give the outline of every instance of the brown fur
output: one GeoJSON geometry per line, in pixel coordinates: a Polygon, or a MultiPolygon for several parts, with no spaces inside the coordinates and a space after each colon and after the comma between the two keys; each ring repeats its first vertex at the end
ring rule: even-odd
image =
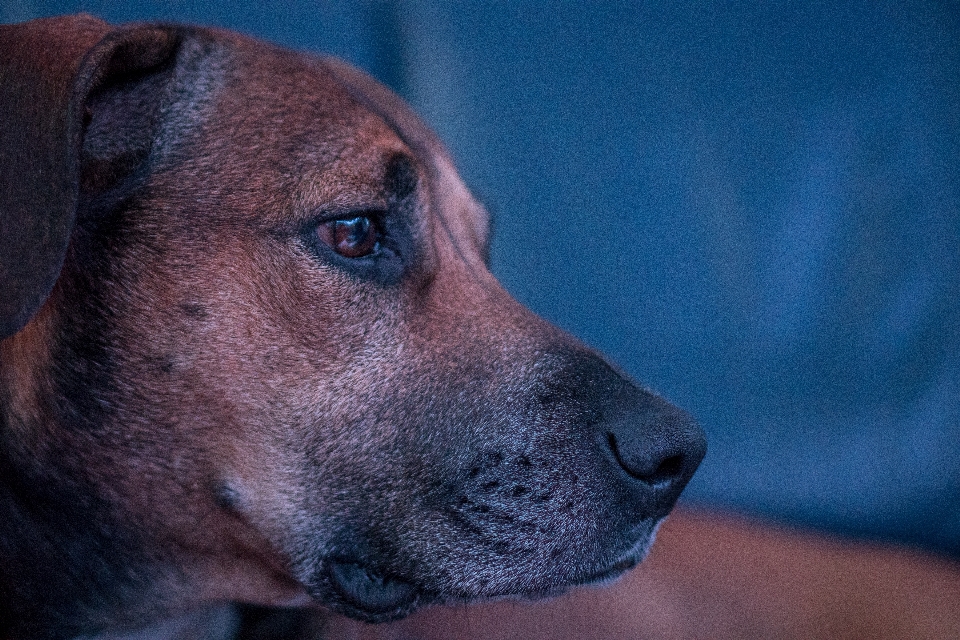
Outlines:
{"type": "Polygon", "coordinates": [[[655,531],[704,455],[703,433],[684,413],[626,379],[592,351],[513,301],[486,269],[490,221],[457,176],[440,143],[393,94],[356,70],[221,31],[162,25],[115,28],[83,15],[0,28],[4,112],[15,114],[0,125],[0,219],[4,300],[0,360],[0,637],[47,637],[136,629],[145,624],[171,635],[178,619],[192,624],[239,602],[262,606],[327,607],[370,622],[399,618],[426,604],[521,595],[534,598],[623,573],[646,555],[655,531]],[[318,221],[362,214],[380,221],[384,249],[374,257],[351,261],[317,242],[318,221]],[[49,41],[60,43],[50,56],[34,59],[49,41]]]}

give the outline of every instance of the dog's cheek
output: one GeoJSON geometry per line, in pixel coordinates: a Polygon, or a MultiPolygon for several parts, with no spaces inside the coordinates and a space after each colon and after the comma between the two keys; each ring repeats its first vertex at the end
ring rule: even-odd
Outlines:
{"type": "MultiPolygon", "coordinates": [[[[375,413],[385,394],[369,392],[382,386],[380,358],[397,350],[397,328],[390,312],[392,298],[384,292],[366,291],[347,277],[303,269],[296,259],[256,258],[267,253],[253,242],[235,251],[248,256],[244,274],[222,267],[239,262],[231,248],[202,268],[203,273],[230,273],[232,277],[211,283],[199,281],[164,294],[181,330],[156,352],[143,360],[144,367],[159,360],[178,364],[152,367],[158,388],[167,380],[167,408],[184,424],[205,424],[207,440],[221,442],[217,470],[228,493],[218,496],[223,507],[240,513],[288,547],[291,528],[322,544],[328,518],[346,517],[357,508],[335,498],[350,491],[342,480],[357,476],[365,450],[380,437],[363,417],[375,413]],[[183,397],[196,399],[185,406],[176,406],[183,397]],[[190,410],[202,415],[185,415],[190,410]]],[[[158,283],[185,280],[157,277],[158,283]]]]}

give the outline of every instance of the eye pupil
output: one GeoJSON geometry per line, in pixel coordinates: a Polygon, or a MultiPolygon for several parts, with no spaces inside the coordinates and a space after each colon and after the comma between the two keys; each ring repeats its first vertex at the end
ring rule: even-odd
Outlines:
{"type": "Polygon", "coordinates": [[[333,220],[322,224],[318,227],[318,234],[321,240],[340,255],[349,258],[359,258],[374,254],[379,248],[379,235],[376,225],[369,217],[360,216],[350,219],[333,220]]]}

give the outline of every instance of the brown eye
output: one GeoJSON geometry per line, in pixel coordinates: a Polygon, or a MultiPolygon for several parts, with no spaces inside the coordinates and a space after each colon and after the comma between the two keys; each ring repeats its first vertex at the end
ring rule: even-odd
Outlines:
{"type": "Polygon", "coordinates": [[[355,218],[323,222],[317,229],[317,233],[321,241],[329,246],[339,255],[349,258],[361,258],[375,253],[379,248],[379,235],[377,227],[369,217],[360,216],[355,218]]]}

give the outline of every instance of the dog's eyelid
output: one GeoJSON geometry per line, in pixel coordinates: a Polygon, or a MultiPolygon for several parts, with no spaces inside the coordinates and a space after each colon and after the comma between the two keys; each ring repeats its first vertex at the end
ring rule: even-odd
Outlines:
{"type": "Polygon", "coordinates": [[[308,225],[317,225],[339,220],[346,220],[361,217],[366,217],[377,222],[381,222],[385,220],[388,215],[388,208],[381,205],[373,205],[375,206],[326,207],[316,209],[310,217],[308,225]]]}

